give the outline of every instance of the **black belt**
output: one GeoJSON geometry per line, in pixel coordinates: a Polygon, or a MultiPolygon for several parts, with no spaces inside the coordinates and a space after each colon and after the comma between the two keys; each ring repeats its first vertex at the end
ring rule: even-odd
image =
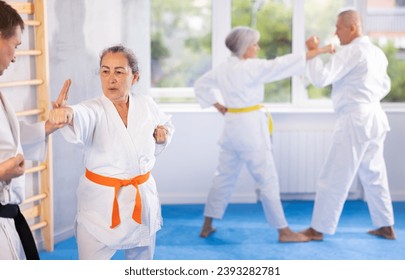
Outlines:
{"type": "Polygon", "coordinates": [[[20,238],[27,260],[40,260],[39,256],[35,242],[31,231],[25,219],[20,210],[19,206],[11,204],[3,205],[0,204],[0,217],[6,218],[10,218],[14,219],[16,229],[20,238]]]}

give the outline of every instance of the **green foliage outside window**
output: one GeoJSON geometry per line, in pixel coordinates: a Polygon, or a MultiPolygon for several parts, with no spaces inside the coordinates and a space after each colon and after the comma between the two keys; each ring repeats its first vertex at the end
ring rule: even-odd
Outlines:
{"type": "Polygon", "coordinates": [[[183,87],[192,87],[196,78],[201,75],[211,67],[211,21],[209,20],[211,16],[211,8],[210,1],[206,0],[202,1],[196,0],[185,1],[169,0],[151,0],[151,51],[152,87],[164,88],[183,87]]]}
{"type": "MultiPolygon", "coordinates": [[[[254,10],[254,1],[232,0],[232,26],[248,26],[258,30],[261,35],[259,43],[261,49],[259,55],[260,58],[272,59],[279,56],[291,53],[292,39],[292,9],[284,4],[279,2],[272,1],[268,1],[258,10],[254,10]]],[[[284,79],[284,80],[271,83],[265,86],[265,102],[291,102],[291,79],[284,79]]]]}
{"type": "Polygon", "coordinates": [[[382,48],[386,55],[389,62],[388,69],[388,74],[391,79],[391,90],[389,94],[382,101],[389,102],[405,102],[405,60],[399,57],[398,49],[394,47],[393,43],[389,42],[386,46],[382,48]]]}

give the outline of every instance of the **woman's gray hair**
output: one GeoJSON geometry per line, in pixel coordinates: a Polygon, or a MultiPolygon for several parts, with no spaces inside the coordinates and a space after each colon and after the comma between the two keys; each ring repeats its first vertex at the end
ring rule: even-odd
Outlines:
{"type": "Polygon", "coordinates": [[[126,58],[127,58],[128,62],[128,64],[131,69],[132,74],[139,73],[138,61],[133,51],[130,49],[122,45],[116,45],[105,49],[101,52],[100,59],[100,67],[104,56],[108,53],[123,53],[126,58]]]}
{"type": "Polygon", "coordinates": [[[237,27],[233,28],[226,38],[225,43],[226,47],[232,52],[232,54],[240,58],[242,58],[246,51],[249,46],[259,41],[260,37],[260,33],[256,30],[248,27],[242,26],[237,27]]]}

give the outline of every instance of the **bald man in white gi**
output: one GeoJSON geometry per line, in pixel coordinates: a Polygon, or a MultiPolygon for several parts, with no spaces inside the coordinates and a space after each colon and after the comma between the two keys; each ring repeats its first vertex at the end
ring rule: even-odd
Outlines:
{"type": "MultiPolygon", "coordinates": [[[[302,232],[312,240],[323,240],[323,234],[334,234],[345,202],[354,179],[357,174],[363,187],[373,225],[378,229],[368,231],[370,234],[389,239],[395,239],[393,209],[388,184],[386,167],[383,152],[386,133],[390,129],[386,114],[381,107],[380,102],[388,93],[390,89],[390,79],[387,74],[387,59],[383,52],[372,43],[368,37],[362,35],[361,19],[358,13],[352,9],[339,14],[337,19],[336,32],[342,46],[341,50],[334,54],[325,65],[318,56],[307,62],[307,74],[309,79],[315,86],[322,87],[332,84],[332,101],[338,117],[334,132],[330,149],[319,178],[311,226],[302,232]]],[[[319,41],[316,37],[312,37],[307,40],[307,49],[315,49],[319,41]]]]}

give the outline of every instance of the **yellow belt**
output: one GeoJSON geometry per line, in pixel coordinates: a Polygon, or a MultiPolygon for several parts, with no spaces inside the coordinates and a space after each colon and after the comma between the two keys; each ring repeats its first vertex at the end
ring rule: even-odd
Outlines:
{"type": "MultiPolygon", "coordinates": [[[[227,108],[227,112],[232,113],[243,113],[250,112],[254,111],[259,110],[262,108],[264,108],[266,107],[260,104],[258,104],[253,106],[238,108],[227,108]]],[[[273,120],[271,115],[267,108],[266,109],[266,113],[268,120],[268,126],[270,135],[272,135],[273,131],[273,120]]]]}

